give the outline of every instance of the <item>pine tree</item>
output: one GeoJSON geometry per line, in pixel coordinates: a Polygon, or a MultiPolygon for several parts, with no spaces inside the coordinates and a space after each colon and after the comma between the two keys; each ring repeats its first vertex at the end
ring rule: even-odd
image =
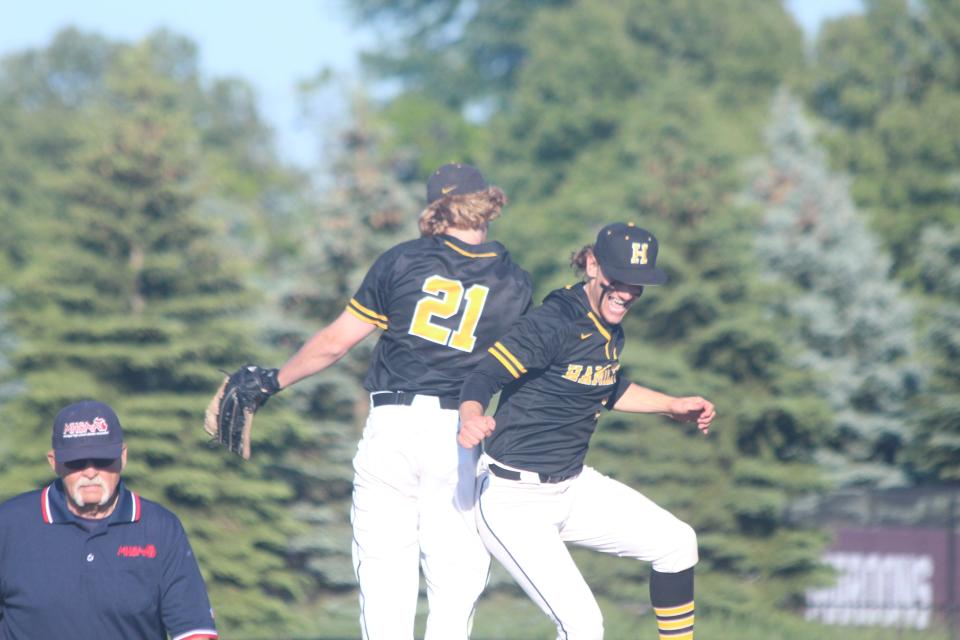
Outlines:
{"type": "Polygon", "coordinates": [[[207,399],[220,381],[218,370],[235,367],[239,358],[253,357],[257,350],[242,314],[256,301],[239,279],[249,266],[225,256],[211,224],[196,213],[198,136],[177,77],[164,73],[163,52],[150,40],[114,53],[104,70],[102,92],[87,100],[74,116],[80,143],[57,162],[62,171],[48,173],[65,206],[45,219],[44,244],[14,278],[11,312],[21,342],[12,354],[13,366],[26,388],[5,406],[7,446],[0,464],[0,482],[5,496],[50,481],[44,458],[53,414],[63,405],[89,396],[112,404],[122,419],[131,456],[125,477],[131,488],[170,507],[183,520],[207,581],[219,624],[225,635],[264,635],[304,628],[293,604],[303,594],[304,580],[287,566],[286,544],[300,530],[288,511],[294,493],[274,472],[279,453],[298,428],[293,420],[273,420],[259,427],[255,458],[247,464],[207,445],[200,424],[207,399]]]}
{"type": "Polygon", "coordinates": [[[915,306],[891,275],[891,258],[878,238],[868,228],[851,199],[847,180],[830,172],[825,153],[815,142],[815,131],[802,112],[799,101],[784,91],[777,96],[768,133],[768,158],[758,173],[753,194],[766,210],[756,244],[771,285],[785,292],[774,311],[776,322],[787,329],[798,349],[794,364],[815,374],[818,389],[833,414],[833,425],[818,458],[837,484],[888,487],[906,483],[901,451],[911,438],[911,403],[923,389],[925,376],[915,341],[915,306]]]}
{"type": "Polygon", "coordinates": [[[915,438],[907,457],[908,468],[917,480],[924,483],[960,483],[960,379],[960,278],[960,226],[947,228],[934,225],[925,230],[920,238],[918,254],[918,275],[927,296],[925,319],[922,334],[933,373],[927,393],[920,396],[914,407],[917,418],[911,422],[916,423],[915,438]]]}
{"type": "Polygon", "coordinates": [[[808,97],[817,115],[832,125],[824,139],[833,161],[852,176],[851,194],[893,256],[895,273],[912,289],[918,288],[915,264],[919,236],[927,225],[948,227],[960,224],[960,187],[956,178],[960,160],[960,131],[953,123],[960,104],[960,0],[873,0],[865,4],[865,12],[826,24],[817,40],[814,66],[810,73],[808,97]]]}
{"type": "Polygon", "coordinates": [[[958,411],[952,364],[956,351],[956,314],[951,272],[956,271],[956,254],[951,251],[960,221],[960,182],[956,179],[960,168],[960,135],[954,121],[960,105],[960,5],[959,0],[875,0],[865,4],[865,14],[836,21],[824,28],[818,40],[807,96],[816,114],[831,125],[823,136],[832,161],[851,174],[851,194],[894,257],[894,272],[917,299],[922,356],[932,375],[925,393],[917,397],[905,421],[915,438],[907,464],[913,478],[924,483],[955,479],[952,460],[958,411]]]}

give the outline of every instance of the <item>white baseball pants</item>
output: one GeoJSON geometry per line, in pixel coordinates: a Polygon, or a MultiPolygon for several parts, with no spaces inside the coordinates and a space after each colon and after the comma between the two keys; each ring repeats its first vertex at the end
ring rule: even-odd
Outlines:
{"type": "Polygon", "coordinates": [[[360,622],[363,640],[410,640],[413,636],[421,566],[424,574],[429,606],[425,640],[467,640],[476,603],[488,580],[489,556],[478,536],[473,513],[478,450],[464,449],[457,444],[458,411],[441,409],[436,397],[417,396],[411,406],[390,405],[371,408],[353,463],[355,472],[352,511],[354,568],[360,588],[360,622]]]}
{"type": "Polygon", "coordinates": [[[500,478],[487,471],[486,465],[491,462],[509,470],[518,470],[490,459],[484,454],[478,481],[479,488],[477,522],[481,537],[491,553],[502,564],[529,596],[557,624],[558,640],[602,640],[603,623],[600,609],[589,587],[574,563],[565,543],[581,545],[606,553],[651,562],[658,572],[674,573],[693,567],[698,559],[696,535],[691,527],[635,490],[588,467],[574,478],[555,484],[542,484],[535,473],[523,471],[520,481],[500,478]]]}

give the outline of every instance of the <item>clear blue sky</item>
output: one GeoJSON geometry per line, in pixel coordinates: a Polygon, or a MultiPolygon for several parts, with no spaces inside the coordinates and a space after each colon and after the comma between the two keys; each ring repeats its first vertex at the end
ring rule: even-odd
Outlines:
{"type": "MultiPolygon", "coordinates": [[[[4,0],[0,21],[0,56],[25,49],[44,47],[59,29],[71,25],[118,39],[135,40],[163,25],[194,40],[199,46],[201,69],[208,76],[240,76],[258,89],[262,113],[277,130],[280,151],[288,161],[309,166],[319,157],[316,137],[301,126],[298,117],[295,84],[327,66],[346,79],[357,72],[356,55],[358,48],[368,46],[373,36],[354,29],[340,0],[274,0],[270,2],[251,0],[4,0]]],[[[787,0],[787,5],[808,34],[813,33],[822,19],[859,11],[862,0],[787,0]]],[[[328,117],[335,119],[342,115],[343,103],[332,98],[328,117]]]]}

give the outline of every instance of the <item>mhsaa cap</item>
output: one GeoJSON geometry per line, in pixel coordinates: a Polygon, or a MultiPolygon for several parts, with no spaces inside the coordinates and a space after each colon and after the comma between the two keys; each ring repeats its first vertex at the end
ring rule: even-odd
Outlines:
{"type": "Polygon", "coordinates": [[[52,446],[58,464],[85,459],[116,459],[121,457],[123,445],[123,432],[119,419],[113,409],[104,403],[92,400],[86,400],[64,407],[54,419],[52,434],[52,446]]]}

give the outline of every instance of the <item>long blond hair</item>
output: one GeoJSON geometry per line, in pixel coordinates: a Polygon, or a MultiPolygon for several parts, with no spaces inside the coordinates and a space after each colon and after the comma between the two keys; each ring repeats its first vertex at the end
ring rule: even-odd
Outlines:
{"type": "Polygon", "coordinates": [[[443,197],[430,204],[420,213],[418,222],[421,236],[431,236],[441,234],[451,228],[464,229],[478,229],[500,216],[503,208],[507,203],[507,197],[499,187],[491,186],[483,190],[468,194],[443,197]]]}

